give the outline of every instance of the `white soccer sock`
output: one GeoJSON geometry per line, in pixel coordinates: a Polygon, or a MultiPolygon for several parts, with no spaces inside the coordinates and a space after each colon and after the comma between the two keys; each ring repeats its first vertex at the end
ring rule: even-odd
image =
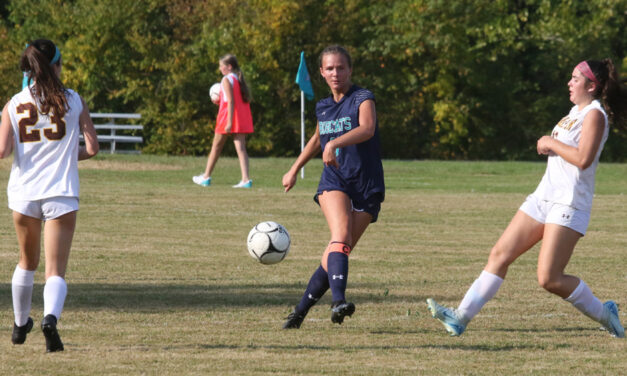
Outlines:
{"type": "Polygon", "coordinates": [[[586,285],[584,281],[580,279],[580,282],[574,291],[565,300],[571,303],[576,308],[584,314],[594,320],[599,322],[603,318],[604,308],[603,304],[592,292],[590,288],[586,285]]]}
{"type": "Polygon", "coordinates": [[[15,324],[20,327],[26,324],[31,311],[32,295],[35,271],[30,271],[21,268],[17,265],[12,278],[12,296],[15,320],[15,324]]]}
{"type": "Polygon", "coordinates": [[[464,297],[457,309],[457,312],[462,320],[463,320],[467,323],[480,311],[484,304],[493,298],[503,282],[503,279],[496,275],[488,272],[484,270],[471,286],[464,297]]]}
{"type": "Polygon", "coordinates": [[[52,276],[47,279],[43,292],[44,300],[44,317],[50,314],[54,315],[59,320],[63,309],[64,303],[67,293],[67,285],[64,279],[59,276],[52,276]]]}

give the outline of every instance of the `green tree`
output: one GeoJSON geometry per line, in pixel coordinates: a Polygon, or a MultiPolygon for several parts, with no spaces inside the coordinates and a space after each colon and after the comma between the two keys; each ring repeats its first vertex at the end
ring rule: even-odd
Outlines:
{"type": "MultiPolygon", "coordinates": [[[[64,82],[84,96],[93,111],[140,112],[145,126],[146,152],[202,155],[209,150],[217,109],[208,99],[208,87],[219,81],[218,58],[226,53],[236,54],[254,94],[252,106],[255,129],[248,146],[251,155],[293,155],[299,152],[300,115],[299,92],[294,80],[300,52],[304,49],[317,100],[329,94],[318,72],[317,54],[328,44],[343,44],[354,57],[353,81],[375,92],[384,156],[398,158],[508,159],[536,159],[535,140],[550,129],[569,108],[566,85],[573,66],[582,59],[611,57],[618,65],[626,59],[627,0],[599,0],[584,2],[565,0],[396,0],[388,3],[365,0],[237,0],[227,4],[214,0],[81,0],[11,0],[0,11],[0,39],[5,47],[0,54],[0,92],[7,100],[19,86],[21,78],[17,62],[26,41],[42,37],[52,39],[61,47],[64,63],[64,82]]],[[[625,160],[625,131],[614,128],[603,157],[612,160],[625,160]]],[[[307,102],[307,130],[310,135],[314,128],[314,102],[307,102]]]]}

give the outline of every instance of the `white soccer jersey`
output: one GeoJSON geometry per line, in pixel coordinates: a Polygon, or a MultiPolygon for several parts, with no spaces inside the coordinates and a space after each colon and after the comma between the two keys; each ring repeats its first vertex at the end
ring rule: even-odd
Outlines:
{"type": "Polygon", "coordinates": [[[83,108],[79,95],[72,90],[68,90],[66,95],[69,109],[63,118],[57,118],[54,114],[44,115],[39,112],[37,102],[32,96],[28,87],[13,97],[9,103],[9,114],[14,134],[14,158],[7,191],[9,201],[25,200],[29,201],[58,196],[73,197],[79,197],[78,160],[79,136],[79,116],[83,108]]]}
{"type": "Polygon", "coordinates": [[[577,209],[587,211],[591,209],[595,183],[595,175],[601,153],[608,136],[609,130],[607,116],[599,101],[595,100],[579,112],[577,105],[573,107],[567,116],[562,119],[553,129],[552,137],[570,146],[577,147],[579,143],[584,119],[587,113],[594,109],[601,111],[605,120],[604,131],[600,146],[592,164],[584,170],[580,169],[557,155],[548,157],[547,167],[542,180],[533,194],[540,199],[571,206],[577,209]]]}

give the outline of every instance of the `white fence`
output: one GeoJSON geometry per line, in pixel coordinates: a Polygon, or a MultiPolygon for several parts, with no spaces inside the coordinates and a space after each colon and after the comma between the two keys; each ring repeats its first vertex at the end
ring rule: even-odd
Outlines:
{"type": "MultiPolygon", "coordinates": [[[[135,135],[138,131],[143,131],[143,125],[118,123],[123,120],[132,119],[141,119],[141,114],[117,113],[91,113],[90,115],[94,122],[95,129],[98,134],[98,139],[99,143],[110,143],[110,154],[116,153],[116,143],[134,143],[138,144],[143,142],[143,137],[135,135]],[[107,122],[101,123],[96,119],[104,119],[109,121],[107,122]],[[108,131],[107,133],[103,133],[102,131],[108,131]],[[118,132],[122,132],[124,134],[119,134],[118,132]],[[131,135],[127,134],[129,133],[134,133],[131,135]]],[[[124,152],[140,152],[135,150],[130,151],[125,150],[124,152]]],[[[81,142],[83,139],[82,134],[81,136],[81,142]]]]}

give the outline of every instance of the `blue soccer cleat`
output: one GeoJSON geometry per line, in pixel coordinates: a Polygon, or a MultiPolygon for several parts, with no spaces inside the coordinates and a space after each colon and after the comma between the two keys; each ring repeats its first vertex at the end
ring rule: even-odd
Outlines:
{"type": "Polygon", "coordinates": [[[211,185],[211,177],[205,179],[202,173],[199,175],[195,176],[194,175],[192,179],[194,183],[199,185],[202,186],[207,187],[211,185]]]}
{"type": "Polygon", "coordinates": [[[444,326],[451,336],[460,336],[465,330],[467,323],[462,320],[459,316],[455,310],[440,305],[434,300],[428,297],[427,301],[428,307],[432,315],[432,317],[440,321],[444,326]]]}
{"type": "Polygon", "coordinates": [[[247,182],[241,181],[237,184],[232,186],[232,188],[251,188],[252,186],[252,180],[248,180],[247,182]]]}
{"type": "Polygon", "coordinates": [[[601,324],[603,325],[603,329],[607,330],[612,336],[620,338],[625,338],[625,332],[623,327],[620,322],[618,314],[618,307],[615,302],[610,300],[604,303],[604,314],[601,320],[601,324]]]}

